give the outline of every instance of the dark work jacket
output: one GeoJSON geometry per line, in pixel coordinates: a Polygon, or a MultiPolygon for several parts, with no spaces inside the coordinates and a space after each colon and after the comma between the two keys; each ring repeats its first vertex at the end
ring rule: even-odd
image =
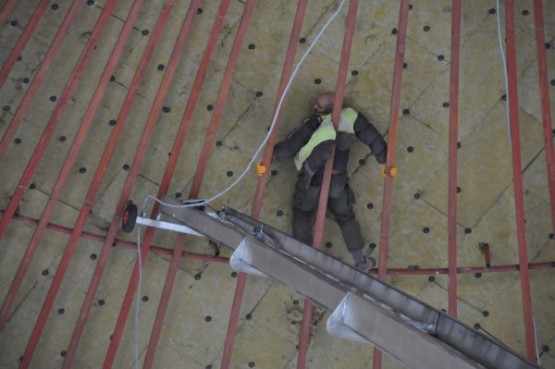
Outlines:
{"type": "MultiPolygon", "coordinates": [[[[386,160],[387,145],[384,139],[377,130],[362,113],[355,112],[356,116],[352,125],[349,129],[342,129],[341,124],[335,139],[326,139],[316,144],[310,143],[313,147],[310,153],[303,163],[303,168],[311,176],[323,173],[323,167],[331,155],[334,143],[336,148],[334,159],[333,168],[334,173],[346,172],[351,148],[355,141],[355,137],[368,146],[375,156],[378,163],[384,164],[386,160]]],[[[290,133],[286,139],[278,143],[274,148],[273,160],[280,161],[295,157],[303,147],[308,144],[313,134],[320,126],[322,119],[321,115],[314,114],[306,119],[301,126],[290,133]]],[[[341,112],[349,110],[353,110],[349,108],[344,108],[341,112]]]]}

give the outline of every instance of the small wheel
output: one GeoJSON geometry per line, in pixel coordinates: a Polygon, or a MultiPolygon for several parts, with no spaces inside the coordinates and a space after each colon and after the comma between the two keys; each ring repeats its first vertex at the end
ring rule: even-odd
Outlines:
{"type": "Polygon", "coordinates": [[[129,203],[124,212],[122,219],[122,230],[127,233],[131,233],[133,230],[136,223],[138,213],[138,209],[136,205],[134,203],[130,202],[129,203]]]}

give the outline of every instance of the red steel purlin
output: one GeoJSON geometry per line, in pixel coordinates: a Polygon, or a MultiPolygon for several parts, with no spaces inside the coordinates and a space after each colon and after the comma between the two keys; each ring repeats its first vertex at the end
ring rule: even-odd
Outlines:
{"type": "MultiPolygon", "coordinates": [[[[393,77],[392,97],[391,98],[388,140],[387,157],[384,171],[386,174],[384,186],[382,210],[382,219],[378,260],[378,275],[380,279],[386,279],[387,265],[388,244],[390,228],[392,206],[393,188],[393,176],[389,175],[391,169],[395,168],[395,156],[400,108],[401,88],[405,48],[407,32],[409,8],[409,0],[401,0],[400,5],[396,50],[393,77]]],[[[382,361],[382,352],[375,347],[373,359],[373,369],[381,369],[382,361]]]]}
{"type": "MultiPolygon", "coordinates": [[[[358,9],[358,0],[351,0],[349,7],[346,23],[337,80],[336,84],[334,106],[332,114],[332,119],[336,131],[339,126],[341,110],[343,103],[344,93],[348,70],[351,50],[358,9]]],[[[334,156],[335,145],[331,156],[326,163],[319,199],[314,228],[313,242],[312,246],[319,249],[321,247],[324,231],[324,225],[330,186],[334,156]]],[[[297,369],[303,369],[306,367],[306,363],[312,322],[312,315],[313,303],[305,298],[303,316],[299,340],[299,347],[297,361],[297,369]]]]}
{"type": "Polygon", "coordinates": [[[65,38],[70,28],[76,19],[84,5],[85,2],[81,0],[74,0],[74,1],[65,17],[41,63],[28,88],[0,142],[0,161],[4,156],[8,147],[12,140],[15,133],[23,121],[24,115],[30,107],[33,100],[36,95],[41,84],[62,45],[65,38]]]}
{"type": "Polygon", "coordinates": [[[20,57],[22,52],[33,33],[43,14],[47,7],[50,0],[41,0],[32,16],[25,27],[24,31],[19,38],[16,44],[11,51],[10,55],[2,67],[0,71],[0,86],[1,88],[4,84],[13,67],[20,57]]]}
{"type": "Polygon", "coordinates": [[[2,27],[5,25],[7,18],[17,3],[18,0],[7,0],[2,9],[0,12],[0,27],[2,27]]]}
{"type": "Polygon", "coordinates": [[[514,0],[506,0],[505,5],[506,44],[507,60],[509,117],[512,154],[514,198],[519,260],[525,334],[528,359],[537,363],[537,350],[533,318],[529,273],[525,225],[525,213],[522,168],[519,121],[519,112],[517,86],[517,64],[515,14],[515,5],[514,0]]]}
{"type": "MultiPolygon", "coordinates": [[[[107,263],[110,252],[115,240],[116,234],[120,226],[120,220],[135,182],[154,130],[160,116],[162,106],[186,43],[192,26],[193,15],[198,7],[200,1],[193,1],[183,22],[169,60],[145,126],[124,186],[116,208],[116,212],[111,223],[86,295],[78,321],[75,327],[65,359],[63,369],[70,369],[84,330],[88,315],[93,304],[95,295],[100,283],[101,278],[107,263]]],[[[116,350],[115,346],[110,345],[108,353],[112,362],[115,357],[116,350]]],[[[116,346],[121,338],[121,331],[117,336],[112,337],[118,340],[116,346]]],[[[136,267],[133,273],[137,273],[136,267]]]]}
{"type": "Polygon", "coordinates": [[[550,205],[552,221],[552,233],[555,232],[555,153],[553,143],[553,129],[550,104],[550,98],[549,94],[547,64],[546,59],[544,25],[544,17],[542,0],[534,0],[534,13],[535,27],[536,45],[538,64],[539,85],[542,114],[542,120],[544,132],[544,139],[546,158],[548,184],[548,188],[550,197],[550,205]]]}
{"type": "MultiPolygon", "coordinates": [[[[125,326],[137,287],[139,278],[139,260],[136,261],[124,299],[108,349],[103,366],[104,369],[112,368],[123,333],[123,330],[125,326]]],[[[193,0],[190,5],[182,27],[182,30],[176,43],[177,46],[172,54],[173,59],[172,72],[164,75],[164,80],[168,85],[161,85],[159,90],[163,95],[167,94],[171,80],[167,78],[173,75],[176,69],[179,58],[184,50],[187,41],[190,35],[196,14],[200,4],[200,0],[193,0]]],[[[171,152],[162,181],[160,185],[157,197],[160,197],[168,191],[170,183],[179,153],[179,149],[183,144],[187,127],[182,124],[176,134],[173,150],[171,152]]],[[[140,251],[142,260],[146,260],[147,255],[154,235],[154,228],[149,228],[146,232],[144,242],[140,251]]],[[[161,106],[153,106],[152,111],[157,110],[154,121],[158,121],[161,106]]],[[[151,217],[158,213],[158,204],[156,203],[152,211],[151,217]]],[[[119,218],[115,216],[111,226],[117,227],[119,218]]],[[[157,99],[157,102],[162,103],[164,99],[157,99]]]]}
{"type": "MultiPolygon", "coordinates": [[[[287,50],[278,90],[276,95],[273,116],[277,116],[274,129],[271,133],[266,146],[262,164],[268,169],[270,166],[271,160],[277,132],[280,122],[281,109],[278,110],[279,101],[290,78],[302,26],[306,10],[308,4],[308,0],[299,0],[297,7],[292,29],[287,50]]],[[[238,276],[232,305],[220,368],[223,369],[228,369],[230,364],[234,341],[238,326],[240,310],[245,289],[247,274],[241,272],[238,276]]],[[[251,215],[258,220],[260,213],[265,189],[268,179],[268,170],[263,175],[258,178],[251,215]]]]}
{"type": "MultiPolygon", "coordinates": [[[[176,241],[161,297],[143,364],[143,369],[148,369],[152,367],[159,338],[163,325],[171,294],[182,255],[186,239],[184,235],[180,234],[176,241]]],[[[230,0],[222,0],[219,8],[218,15],[214,23],[207,45],[191,90],[192,91],[187,103],[181,122],[180,127],[184,127],[186,133],[186,128],[190,126],[209,65],[212,59],[223,24],[226,15],[230,5],[230,0]]],[[[228,65],[226,73],[230,78],[223,78],[230,81],[234,68],[234,64],[236,59],[244,37],[250,16],[251,6],[245,10],[243,26],[237,35],[230,59],[234,59],[228,65]]],[[[176,162],[183,142],[176,142],[174,149],[176,153],[176,162]]],[[[197,190],[191,189],[189,198],[197,198],[199,194],[197,190]]],[[[218,120],[213,120],[211,126],[217,129],[218,120]]],[[[209,156],[201,156],[199,160],[207,161],[209,156]]],[[[204,144],[212,146],[213,142],[207,142],[204,144]]],[[[220,98],[217,100],[225,100],[225,98],[220,98]]],[[[223,109],[223,104],[218,108],[223,109]]],[[[200,174],[201,178],[204,173],[200,174]]],[[[173,173],[174,167],[171,170],[173,173]]],[[[229,86],[225,89],[228,90],[229,86]]]]}
{"type": "MultiPolygon", "coordinates": [[[[192,0],[178,35],[145,126],[111,223],[105,236],[84,231],[84,227],[120,138],[141,84],[176,0],[166,0],[151,34],[99,163],[73,228],[51,223],[50,218],[86,138],[89,130],[143,6],[144,0],[135,0],[89,104],[73,143],[64,162],[40,219],[34,219],[17,214],[17,209],[53,136],[55,129],[90,61],[117,0],[107,0],[87,42],[67,82],[5,210],[0,210],[0,240],[12,222],[19,222],[35,229],[0,312],[0,331],[5,324],[20,287],[27,275],[30,263],[46,229],[70,236],[20,363],[20,368],[28,368],[80,239],[104,242],[63,362],[63,369],[71,368],[97,291],[113,245],[136,250],[136,243],[116,239],[121,217],[136,180],[178,65],[193,25],[201,0],[192,0]]],[[[528,263],[526,243],[518,109],[514,0],[506,0],[505,5],[509,116],[511,136],[515,206],[519,264],[469,267],[458,267],[456,235],[457,145],[461,8],[461,0],[452,0],[448,210],[448,268],[387,268],[387,257],[393,195],[393,176],[387,175],[385,179],[378,269],[371,272],[383,280],[388,275],[448,275],[449,315],[457,316],[457,275],[520,271],[520,275],[527,357],[536,362],[536,338],[534,334],[529,270],[555,269],[555,262],[528,263]]],[[[188,252],[184,251],[186,236],[179,235],[173,249],[152,244],[154,229],[148,228],[142,245],[141,256],[145,261],[149,251],[172,257],[143,364],[145,369],[152,367],[179,263],[182,258],[228,264],[228,258],[188,252]]],[[[0,159],[4,156],[60,50],[65,38],[81,12],[85,1],[74,0],[68,10],[0,141],[0,159]]],[[[159,197],[168,191],[223,24],[231,0],[222,0],[180,124],[160,186],[159,197]]],[[[542,0],[534,0],[535,29],[540,93],[553,231],[555,231],[555,160],[552,138],[552,124],[549,97],[542,0]]],[[[255,4],[255,0],[247,0],[234,42],[190,192],[190,199],[198,196],[241,48],[255,4]]],[[[410,0],[401,0],[391,100],[386,174],[394,169],[401,95],[403,66],[410,0]]],[[[269,168],[281,112],[277,110],[278,101],[290,76],[308,0],[299,0],[275,102],[276,128],[270,135],[262,162],[269,168]]],[[[336,87],[336,97],[333,121],[337,125],[344,92],[358,5],[358,0],[350,0],[336,87]]],[[[0,88],[6,81],[46,10],[50,0],[40,0],[0,71],[0,88]]],[[[112,368],[137,287],[139,266],[137,261],[132,272],[127,290],[104,362],[104,368],[112,368]]],[[[221,364],[222,369],[229,369],[239,318],[239,313],[245,289],[246,275],[239,272],[221,364]]],[[[327,164],[318,209],[313,245],[320,248],[324,227],[324,220],[331,170],[331,159],[327,164]]],[[[297,368],[305,368],[308,348],[312,303],[305,300],[305,312],[299,343],[297,368]]],[[[252,212],[254,219],[259,217],[269,172],[259,177],[252,212]]],[[[0,30],[4,27],[17,1],[7,0],[0,12],[0,30]]],[[[381,351],[374,349],[374,369],[382,368],[381,351]]],[[[151,214],[156,214],[158,207],[156,203],[151,214]]]]}

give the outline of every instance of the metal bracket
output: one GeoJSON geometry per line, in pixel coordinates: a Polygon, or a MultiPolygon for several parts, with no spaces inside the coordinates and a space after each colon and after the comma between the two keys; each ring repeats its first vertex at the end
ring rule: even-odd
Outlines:
{"type": "Polygon", "coordinates": [[[157,220],[145,217],[137,217],[136,224],[140,224],[146,226],[151,227],[183,233],[198,236],[205,236],[182,224],[179,224],[157,220]]]}
{"type": "Polygon", "coordinates": [[[253,266],[244,260],[248,258],[249,249],[247,244],[249,241],[248,237],[243,239],[243,240],[235,250],[232,254],[229,260],[230,267],[236,271],[256,275],[267,277],[264,273],[253,267],[253,266]]]}

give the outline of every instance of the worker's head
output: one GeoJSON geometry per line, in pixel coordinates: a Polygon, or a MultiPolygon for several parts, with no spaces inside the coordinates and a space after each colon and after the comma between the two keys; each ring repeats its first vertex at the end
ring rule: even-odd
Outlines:
{"type": "Polygon", "coordinates": [[[327,92],[319,96],[316,101],[313,107],[314,110],[319,113],[324,114],[328,114],[332,112],[334,104],[335,96],[335,94],[331,92],[327,92]]]}

